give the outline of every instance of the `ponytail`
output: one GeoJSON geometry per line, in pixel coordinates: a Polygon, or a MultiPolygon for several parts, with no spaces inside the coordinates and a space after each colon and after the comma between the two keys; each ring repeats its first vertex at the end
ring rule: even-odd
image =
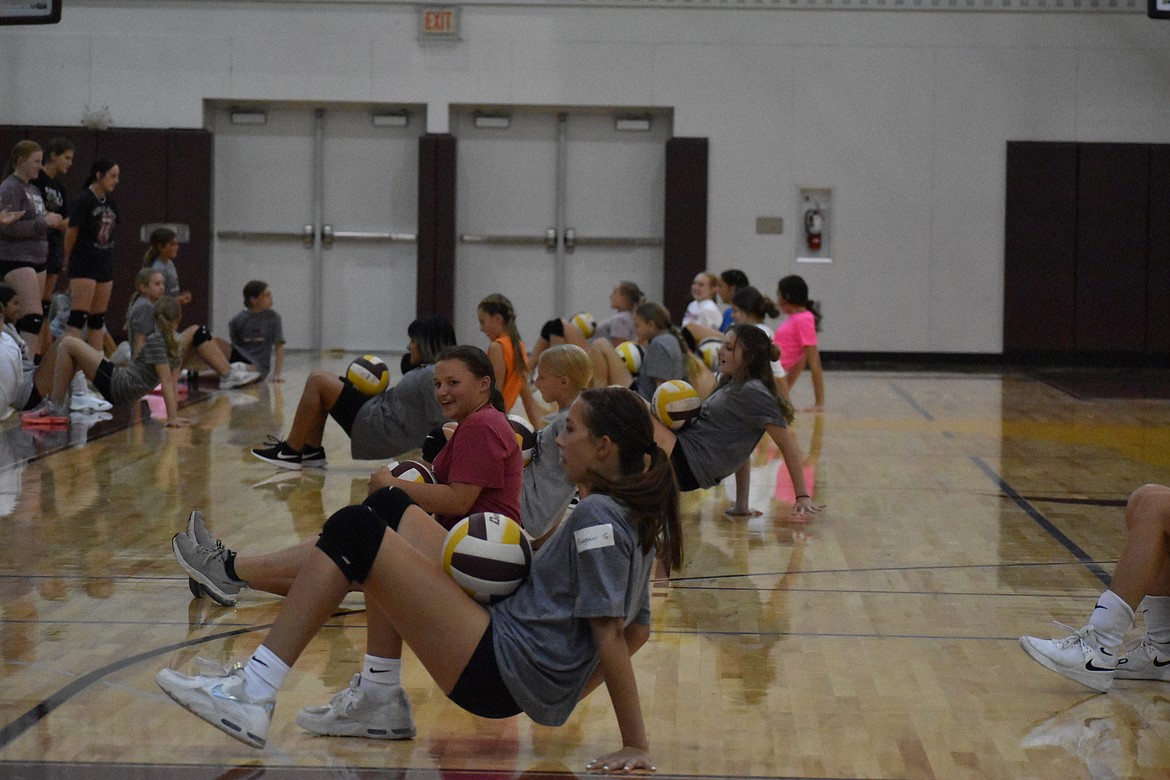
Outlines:
{"type": "Polygon", "coordinates": [[[513,349],[513,359],[514,369],[522,376],[526,376],[528,369],[523,347],[515,321],[515,312],[511,301],[502,294],[497,293],[486,296],[479,304],[479,309],[490,315],[500,315],[503,320],[506,334],[510,339],[513,349]]]}
{"type": "Polygon", "coordinates": [[[154,306],[154,316],[155,328],[162,336],[164,340],[168,357],[174,360],[179,357],[181,348],[174,327],[174,322],[181,314],[181,306],[174,297],[165,296],[157,301],[154,306]]]}
{"type": "Polygon", "coordinates": [[[150,234],[149,244],[144,256],[142,264],[143,268],[149,267],[160,253],[161,248],[164,247],[177,237],[176,232],[170,228],[162,227],[158,227],[150,234]]]}
{"type": "Polygon", "coordinates": [[[809,299],[809,291],[807,283],[802,277],[795,275],[789,275],[779,280],[778,287],[778,296],[781,301],[791,305],[807,309],[813,315],[815,330],[819,332],[821,328],[821,316],[819,303],[809,299]]]}
{"type": "Polygon", "coordinates": [[[580,396],[585,425],[592,436],[609,438],[618,448],[620,477],[612,480],[595,471],[589,471],[590,490],[612,497],[627,509],[641,549],[645,554],[655,547],[668,572],[680,567],[682,558],[682,536],[679,515],[678,486],[666,453],[655,443],[653,426],[646,403],[636,394],[624,388],[608,387],[586,390],[580,396]]]}

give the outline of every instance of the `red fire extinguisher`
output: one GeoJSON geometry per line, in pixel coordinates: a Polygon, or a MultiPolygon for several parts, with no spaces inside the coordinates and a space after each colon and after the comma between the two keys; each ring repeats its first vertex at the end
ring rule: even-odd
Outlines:
{"type": "Polygon", "coordinates": [[[804,214],[804,227],[807,247],[811,251],[815,252],[820,250],[822,245],[822,236],[824,220],[819,205],[815,200],[811,200],[806,207],[804,214]]]}

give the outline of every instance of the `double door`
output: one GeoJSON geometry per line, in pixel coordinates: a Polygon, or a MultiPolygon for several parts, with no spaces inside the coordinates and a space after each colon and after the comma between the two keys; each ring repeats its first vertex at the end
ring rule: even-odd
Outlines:
{"type": "Polygon", "coordinates": [[[661,300],[663,281],[662,245],[666,141],[672,132],[667,114],[648,118],[633,131],[619,130],[613,112],[514,110],[505,121],[483,122],[480,114],[470,109],[453,113],[451,127],[457,142],[455,311],[454,322],[460,342],[484,345],[476,317],[477,304],[489,293],[503,293],[513,302],[521,335],[532,346],[545,320],[587,310],[599,321],[612,314],[609,303],[612,290],[620,280],[635,281],[651,299],[661,300]]]}
{"type": "Polygon", "coordinates": [[[418,137],[426,128],[421,112],[412,113],[406,126],[375,125],[376,107],[311,108],[271,106],[250,112],[253,124],[233,123],[233,111],[228,107],[211,108],[207,121],[215,136],[214,277],[215,322],[220,331],[242,306],[242,288],[249,279],[266,281],[274,293],[274,307],[281,315],[288,348],[384,352],[405,349],[407,327],[415,315],[418,137]]]}

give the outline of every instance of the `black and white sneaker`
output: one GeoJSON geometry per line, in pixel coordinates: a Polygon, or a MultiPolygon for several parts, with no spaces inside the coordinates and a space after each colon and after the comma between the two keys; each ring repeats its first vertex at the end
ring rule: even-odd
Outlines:
{"type": "Polygon", "coordinates": [[[310,468],[323,469],[327,467],[327,462],[324,448],[307,445],[301,450],[301,462],[302,468],[310,468]]]}
{"type": "MultiPolygon", "coordinates": [[[[293,449],[284,441],[270,437],[268,442],[269,446],[264,448],[258,448],[251,450],[252,454],[259,459],[286,469],[295,470],[302,470],[302,452],[293,449]]],[[[324,451],[321,449],[321,459],[324,460],[324,451]]]]}

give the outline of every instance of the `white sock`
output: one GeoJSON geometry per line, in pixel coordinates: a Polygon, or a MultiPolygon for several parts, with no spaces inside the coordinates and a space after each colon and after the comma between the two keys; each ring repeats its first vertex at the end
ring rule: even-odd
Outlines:
{"type": "Polygon", "coordinates": [[[88,384],[87,379],[83,371],[77,370],[71,381],[71,389],[73,394],[82,395],[86,393],[88,389],[88,384]]]}
{"type": "Polygon", "coordinates": [[[244,694],[253,701],[264,701],[274,697],[290,671],[290,667],[265,646],[260,645],[244,668],[244,694]]]}
{"type": "Polygon", "coordinates": [[[1143,614],[1146,633],[1152,641],[1158,644],[1170,644],[1170,596],[1146,596],[1139,605],[1139,611],[1143,614]]]}
{"type": "Polygon", "coordinates": [[[365,695],[375,702],[385,702],[390,700],[393,690],[401,685],[401,674],[402,662],[401,658],[384,658],[366,654],[364,657],[359,686],[365,695]]]}
{"type": "Polygon", "coordinates": [[[1134,613],[1127,603],[1111,590],[1106,590],[1099,598],[1089,621],[1104,646],[1108,648],[1116,648],[1123,644],[1125,635],[1132,625],[1134,613]]]}

